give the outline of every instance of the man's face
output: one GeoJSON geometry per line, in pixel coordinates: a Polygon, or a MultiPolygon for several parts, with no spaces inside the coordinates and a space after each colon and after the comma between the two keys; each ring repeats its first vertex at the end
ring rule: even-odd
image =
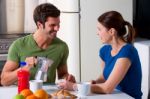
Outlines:
{"type": "Polygon", "coordinates": [[[54,39],[56,37],[57,31],[58,31],[60,26],[59,27],[60,23],[60,18],[58,17],[56,18],[52,17],[48,17],[46,22],[45,23],[45,27],[41,24],[40,23],[39,28],[41,31],[43,36],[49,39],[54,39]]]}

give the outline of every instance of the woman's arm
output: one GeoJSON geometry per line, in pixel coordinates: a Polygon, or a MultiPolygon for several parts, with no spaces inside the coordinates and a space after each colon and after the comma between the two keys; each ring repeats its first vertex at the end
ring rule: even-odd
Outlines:
{"type": "Polygon", "coordinates": [[[112,71],[108,79],[103,83],[97,84],[93,84],[91,87],[91,91],[95,93],[111,93],[121,81],[124,77],[128,70],[131,64],[130,60],[127,58],[119,58],[116,62],[116,63],[113,70],[112,71]]]}

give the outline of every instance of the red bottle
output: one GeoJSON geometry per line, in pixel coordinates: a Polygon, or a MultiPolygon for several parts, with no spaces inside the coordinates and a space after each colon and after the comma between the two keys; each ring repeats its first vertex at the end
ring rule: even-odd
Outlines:
{"type": "MultiPolygon", "coordinates": [[[[19,93],[24,89],[29,89],[29,83],[30,73],[28,71],[24,70],[22,68],[17,72],[18,80],[18,93],[19,93]]],[[[25,66],[27,64],[24,62],[22,62],[20,63],[21,67],[25,66]]]]}

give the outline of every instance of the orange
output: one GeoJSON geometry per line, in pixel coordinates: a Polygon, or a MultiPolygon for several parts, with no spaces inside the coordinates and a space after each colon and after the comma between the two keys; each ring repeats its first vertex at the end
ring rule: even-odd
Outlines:
{"type": "Polygon", "coordinates": [[[29,89],[25,89],[21,91],[20,94],[24,96],[25,97],[26,97],[33,94],[33,92],[29,89]]]}
{"type": "Polygon", "coordinates": [[[33,94],[30,95],[25,98],[28,99],[40,99],[37,97],[33,94]]]}
{"type": "Polygon", "coordinates": [[[40,99],[48,99],[48,95],[46,91],[42,89],[37,89],[39,90],[35,91],[34,95],[38,97],[40,99]]]}

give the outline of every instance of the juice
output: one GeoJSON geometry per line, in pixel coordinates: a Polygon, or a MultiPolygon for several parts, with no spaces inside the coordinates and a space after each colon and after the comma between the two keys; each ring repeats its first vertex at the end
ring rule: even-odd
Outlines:
{"type": "MultiPolygon", "coordinates": [[[[19,93],[24,89],[29,89],[29,75],[30,75],[29,71],[23,70],[22,68],[17,72],[18,80],[18,93],[19,93]]],[[[23,62],[21,65],[23,66],[23,62]]]]}

